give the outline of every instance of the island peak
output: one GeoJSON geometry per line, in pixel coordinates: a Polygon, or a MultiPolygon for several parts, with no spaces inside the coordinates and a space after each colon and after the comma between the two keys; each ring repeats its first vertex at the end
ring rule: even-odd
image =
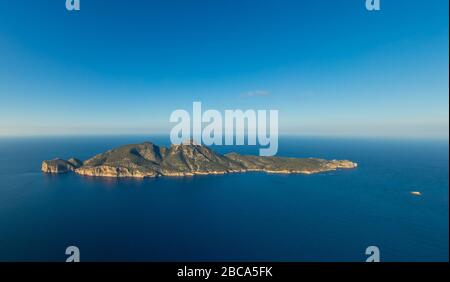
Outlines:
{"type": "Polygon", "coordinates": [[[172,145],[168,148],[158,146],[150,142],[126,145],[115,148],[99,154],[83,162],[74,158],[67,160],[60,159],[46,160],[42,162],[42,171],[46,173],[61,173],[74,172],[80,175],[106,177],[129,177],[140,178],[164,176],[184,176],[231,173],[236,172],[259,171],[270,173],[290,173],[309,174],[335,170],[356,168],[357,164],[347,160],[327,160],[315,158],[296,158],[271,156],[273,157],[242,155],[234,152],[223,155],[216,152],[205,146],[190,141],[177,145],[172,145]]]}

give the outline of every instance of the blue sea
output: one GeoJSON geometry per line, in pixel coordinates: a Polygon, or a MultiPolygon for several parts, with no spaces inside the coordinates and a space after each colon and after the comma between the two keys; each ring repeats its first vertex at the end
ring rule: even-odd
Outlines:
{"type": "MultiPolygon", "coordinates": [[[[349,159],[359,164],[357,169],[309,175],[278,175],[254,173],[137,180],[82,177],[73,174],[45,175],[40,172],[41,161],[45,159],[77,157],[84,160],[96,154],[120,145],[148,141],[167,146],[168,138],[161,136],[116,136],[84,137],[52,137],[0,138],[0,261],[66,261],[65,248],[72,245],[80,249],[81,261],[329,261],[365,261],[367,246],[378,246],[382,261],[449,261],[449,141],[290,137],[281,137],[278,156],[317,157],[331,159],[349,159]],[[411,195],[410,191],[420,191],[422,196],[411,195]]],[[[240,153],[257,154],[256,147],[215,147],[220,152],[236,151],[240,153]]]]}

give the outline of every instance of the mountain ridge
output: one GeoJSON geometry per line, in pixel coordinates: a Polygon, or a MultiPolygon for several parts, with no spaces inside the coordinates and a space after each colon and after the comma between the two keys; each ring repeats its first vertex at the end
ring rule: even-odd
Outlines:
{"type": "Polygon", "coordinates": [[[42,162],[41,170],[45,173],[61,173],[74,172],[78,175],[104,177],[125,177],[142,178],[164,176],[184,176],[218,174],[253,171],[261,171],[269,173],[290,173],[309,174],[335,170],[356,168],[357,164],[348,160],[327,160],[315,158],[268,157],[248,155],[242,155],[235,153],[222,154],[215,152],[208,147],[191,142],[167,147],[161,147],[149,142],[124,145],[96,155],[82,162],[72,157],[68,161],[60,159],[46,160],[42,162]]]}

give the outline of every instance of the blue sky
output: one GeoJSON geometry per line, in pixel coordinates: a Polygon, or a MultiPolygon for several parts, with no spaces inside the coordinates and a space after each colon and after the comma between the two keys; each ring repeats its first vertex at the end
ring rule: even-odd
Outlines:
{"type": "Polygon", "coordinates": [[[365,0],[321,1],[207,0],[81,0],[81,12],[67,12],[64,0],[0,0],[0,135],[31,135],[168,133],[170,129],[169,116],[176,109],[191,109],[193,101],[201,101],[205,109],[279,109],[280,134],[448,138],[449,92],[448,70],[449,60],[448,0],[381,0],[381,11],[370,12],[365,9],[365,0]]]}

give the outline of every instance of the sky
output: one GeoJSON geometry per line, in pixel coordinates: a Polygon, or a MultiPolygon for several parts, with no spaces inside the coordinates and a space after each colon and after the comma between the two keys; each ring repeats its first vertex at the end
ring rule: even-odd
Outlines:
{"type": "Polygon", "coordinates": [[[0,136],[26,135],[127,134],[168,134],[173,124],[169,123],[170,114],[177,109],[192,111],[192,102],[201,101],[204,110],[247,109],[279,110],[279,134],[349,136],[448,138],[449,120],[449,2],[445,0],[381,0],[381,11],[367,11],[364,0],[291,0],[81,0],[81,11],[66,11],[65,0],[0,0],[0,136]]]}

